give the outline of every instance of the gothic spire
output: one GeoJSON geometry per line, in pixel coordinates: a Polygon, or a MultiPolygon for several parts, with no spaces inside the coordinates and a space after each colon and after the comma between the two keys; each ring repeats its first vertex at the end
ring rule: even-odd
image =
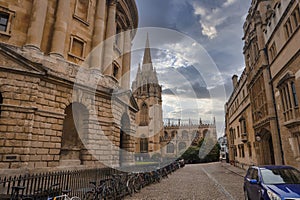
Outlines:
{"type": "Polygon", "coordinates": [[[145,48],[143,60],[143,65],[147,64],[151,64],[152,65],[151,53],[150,51],[149,36],[147,32],[147,36],[145,48]]]}

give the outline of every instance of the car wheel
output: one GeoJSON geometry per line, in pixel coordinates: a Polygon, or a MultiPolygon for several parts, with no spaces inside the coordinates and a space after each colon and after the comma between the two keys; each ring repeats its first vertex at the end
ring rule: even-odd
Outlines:
{"type": "Polygon", "coordinates": [[[250,200],[250,198],[249,198],[247,190],[244,190],[244,194],[245,200],[250,200]]]}

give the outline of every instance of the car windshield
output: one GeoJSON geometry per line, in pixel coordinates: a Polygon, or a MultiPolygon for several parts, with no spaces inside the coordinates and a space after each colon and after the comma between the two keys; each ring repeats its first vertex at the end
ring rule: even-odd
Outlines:
{"type": "Polygon", "coordinates": [[[261,169],[262,178],[264,183],[267,184],[300,184],[300,173],[298,170],[290,168],[281,168],[279,169],[261,169]]]}

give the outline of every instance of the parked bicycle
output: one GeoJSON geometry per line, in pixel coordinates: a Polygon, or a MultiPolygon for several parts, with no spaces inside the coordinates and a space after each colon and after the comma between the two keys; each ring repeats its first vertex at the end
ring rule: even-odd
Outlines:
{"type": "Polygon", "coordinates": [[[91,190],[87,191],[85,194],[83,199],[86,200],[96,200],[111,199],[115,199],[115,195],[116,193],[112,187],[111,186],[111,179],[104,179],[106,180],[101,180],[99,185],[97,185],[95,181],[91,181],[90,183],[92,186],[91,190]]]}
{"type": "Polygon", "coordinates": [[[47,200],[81,200],[80,198],[75,196],[74,197],[70,197],[69,198],[68,193],[72,191],[70,190],[62,190],[62,194],[60,195],[48,198],[47,200]]]}
{"type": "Polygon", "coordinates": [[[25,195],[23,195],[23,192],[25,188],[24,186],[13,186],[12,189],[12,193],[10,197],[10,200],[33,200],[35,199],[31,196],[25,195]]]}

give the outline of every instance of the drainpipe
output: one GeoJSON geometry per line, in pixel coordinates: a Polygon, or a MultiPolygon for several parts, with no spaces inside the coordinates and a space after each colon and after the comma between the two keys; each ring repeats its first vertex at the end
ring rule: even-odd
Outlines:
{"type": "Polygon", "coordinates": [[[270,80],[269,83],[271,85],[272,97],[273,104],[275,111],[276,122],[279,139],[280,149],[282,161],[283,166],[285,163],[284,158],[284,154],[282,146],[282,140],[281,136],[279,123],[278,118],[277,109],[275,99],[274,88],[272,82],[273,82],[270,68],[270,64],[269,60],[268,51],[265,47],[264,50],[264,52],[266,56],[267,62],[267,68],[269,75],[270,80]]]}

